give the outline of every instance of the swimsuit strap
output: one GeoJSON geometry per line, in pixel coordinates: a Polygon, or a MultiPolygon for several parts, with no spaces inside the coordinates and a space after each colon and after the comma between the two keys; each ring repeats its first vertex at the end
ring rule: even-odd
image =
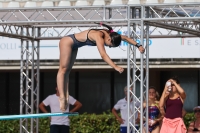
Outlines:
{"type": "Polygon", "coordinates": [[[89,32],[93,29],[90,29],[87,34],[87,40],[89,40],[88,36],[89,32]]]}
{"type": "Polygon", "coordinates": [[[87,34],[87,40],[85,40],[93,43],[96,43],[92,41],[91,41],[88,36],[88,35],[91,30],[95,30],[94,29],[90,29],[87,34]]]}
{"type": "Polygon", "coordinates": [[[88,35],[91,30],[94,30],[99,31],[103,33],[103,39],[105,36],[104,32],[100,31],[105,29],[90,29],[87,34],[87,40],[90,40],[91,41],[88,36],[88,35]]]}
{"type": "Polygon", "coordinates": [[[105,35],[104,32],[102,32],[100,29],[99,31],[103,33],[103,37],[104,39],[105,35]]]}

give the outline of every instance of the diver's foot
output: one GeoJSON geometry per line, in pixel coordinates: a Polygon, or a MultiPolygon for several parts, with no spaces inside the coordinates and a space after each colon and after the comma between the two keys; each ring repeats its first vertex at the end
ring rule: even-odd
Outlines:
{"type": "Polygon", "coordinates": [[[68,107],[69,99],[69,92],[67,87],[66,94],[66,100],[65,98],[66,102],[66,107],[68,107]]]}
{"type": "Polygon", "coordinates": [[[69,101],[69,95],[67,95],[65,101],[66,99],[66,107],[68,105],[69,101]]]}
{"type": "Polygon", "coordinates": [[[67,102],[65,98],[59,98],[60,108],[61,111],[64,112],[66,111],[67,107],[67,102]]]}

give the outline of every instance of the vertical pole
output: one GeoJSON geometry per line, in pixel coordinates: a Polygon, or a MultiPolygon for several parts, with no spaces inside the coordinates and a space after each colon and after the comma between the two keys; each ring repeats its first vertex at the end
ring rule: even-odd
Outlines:
{"type": "MultiPolygon", "coordinates": [[[[127,108],[128,120],[127,125],[128,123],[127,128],[127,133],[130,133],[130,116],[131,118],[130,111],[130,88],[129,90],[130,86],[130,44],[128,44],[127,49],[127,59],[128,57],[127,62],[127,108]]],[[[128,33],[128,37],[130,37],[130,16],[129,18],[130,14],[130,6],[128,6],[128,12],[127,10],[128,16],[128,28],[127,26],[128,30],[127,28],[128,33]]]]}
{"type": "MultiPolygon", "coordinates": [[[[29,112],[29,81],[30,83],[29,78],[29,42],[30,41],[26,40],[26,90],[25,88],[26,96],[25,94],[26,98],[25,102],[26,101],[25,115],[26,114],[30,113],[29,112]]],[[[25,126],[26,130],[28,127],[28,121],[26,117],[25,121],[26,121],[25,126]]],[[[28,31],[29,33],[28,29],[29,30],[27,26],[26,29],[26,33],[28,37],[28,31]]]]}
{"type": "MultiPolygon", "coordinates": [[[[37,88],[36,86],[37,91],[36,89],[37,95],[36,93],[37,97],[37,102],[36,100],[37,104],[35,105],[37,105],[36,109],[36,113],[39,113],[39,107],[38,109],[39,103],[39,98],[40,92],[39,94],[40,90],[39,92],[40,88],[39,90],[40,86],[39,87],[40,83],[40,66],[39,68],[40,64],[40,40],[37,40],[37,88]]],[[[40,132],[39,131],[39,121],[37,117],[36,122],[36,133],[40,132]]],[[[39,27],[37,32],[39,32],[37,34],[39,38],[41,34],[41,27],[40,29],[39,27]]]]}
{"type": "Polygon", "coordinates": [[[104,5],[103,7],[103,18],[104,22],[106,18],[106,9],[104,5]]]}
{"type": "MultiPolygon", "coordinates": [[[[34,101],[34,75],[35,77],[34,70],[34,64],[35,66],[34,59],[34,53],[35,49],[34,44],[34,40],[31,40],[32,46],[32,53],[31,66],[32,66],[31,69],[31,114],[35,113],[34,112],[34,104],[35,106],[34,101]]],[[[34,132],[34,118],[31,118],[31,132],[34,132]]],[[[33,32],[35,31],[33,27],[32,28],[32,35],[36,34],[33,32]]]]}
{"type": "MultiPolygon", "coordinates": [[[[146,54],[146,119],[148,119],[149,115],[149,111],[148,109],[149,105],[148,101],[149,91],[149,26],[150,25],[146,24],[146,52],[145,50],[146,54]]],[[[146,17],[149,18],[149,15],[150,11],[148,6],[146,9],[146,17]]],[[[149,128],[148,124],[146,124],[146,132],[150,131],[149,130],[149,128]]],[[[147,123],[147,121],[145,122],[147,123]]]]}
{"type": "Polygon", "coordinates": [[[113,18],[112,17],[112,10],[113,9],[109,8],[109,19],[113,18]]]}
{"type": "MultiPolygon", "coordinates": [[[[141,97],[140,105],[141,109],[140,107],[140,132],[143,133],[143,114],[144,116],[143,111],[143,86],[144,82],[143,81],[144,77],[143,76],[144,72],[143,67],[143,54],[140,54],[140,73],[141,77],[140,84],[140,99],[141,97]]],[[[143,22],[144,14],[144,7],[145,6],[141,5],[141,36],[140,40],[141,38],[140,42],[141,40],[141,45],[144,46],[144,20],[143,22]]]]}
{"type": "MultiPolygon", "coordinates": [[[[21,38],[21,54],[20,69],[20,114],[23,114],[23,64],[24,66],[23,61],[23,54],[24,56],[23,49],[23,41],[21,38]]],[[[22,119],[20,119],[20,133],[22,133],[22,127],[23,123],[22,119]]],[[[23,27],[21,27],[21,35],[23,35],[23,27]]]]}
{"type": "MultiPolygon", "coordinates": [[[[133,79],[132,77],[132,82],[134,82],[133,87],[133,94],[135,95],[133,99],[134,104],[133,105],[133,110],[135,113],[134,114],[134,118],[133,125],[135,125],[135,118],[137,117],[136,114],[138,114],[134,111],[137,111],[135,104],[136,102],[135,103],[136,97],[135,99],[136,95],[136,89],[135,74],[136,74],[135,67],[133,67],[132,71],[132,75],[133,79]]],[[[134,50],[133,55],[133,62],[136,62],[136,48],[137,47],[133,46],[133,52],[134,50]]],[[[136,18],[136,8],[134,7],[130,9],[132,9],[132,19],[136,18]]],[[[133,30],[136,31],[136,25],[137,24],[133,23],[133,30]]],[[[135,35],[133,33],[133,39],[135,39],[135,35]]],[[[134,133],[136,131],[134,127],[133,130],[134,133]]]]}

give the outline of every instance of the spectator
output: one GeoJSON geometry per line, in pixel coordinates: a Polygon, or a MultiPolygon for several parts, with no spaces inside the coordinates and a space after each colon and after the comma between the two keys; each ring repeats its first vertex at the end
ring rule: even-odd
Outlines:
{"type": "Polygon", "coordinates": [[[196,121],[191,122],[188,129],[188,133],[200,133],[200,106],[198,106],[193,109],[194,110],[195,120],[196,121]]]}
{"type": "MultiPolygon", "coordinates": [[[[148,109],[149,113],[149,119],[148,123],[149,127],[149,133],[159,133],[160,131],[160,121],[161,123],[163,116],[162,118],[160,112],[159,107],[159,103],[158,98],[159,100],[159,95],[154,86],[150,86],[149,89],[149,94],[148,101],[149,105],[148,109]]],[[[146,103],[144,103],[144,108],[146,108],[146,103]]]]}
{"type": "Polygon", "coordinates": [[[167,81],[159,103],[161,114],[164,116],[161,128],[160,133],[186,133],[186,128],[182,118],[183,112],[182,114],[184,101],[186,97],[186,93],[185,92],[180,85],[179,81],[177,77],[173,77],[167,81]],[[164,107],[166,107],[166,110],[164,110],[164,107]]]}
{"type": "MultiPolygon", "coordinates": [[[[51,120],[50,133],[69,133],[69,129],[70,121],[68,117],[69,116],[53,116],[52,118],[51,116],[51,120]]],[[[60,96],[57,86],[56,89],[56,94],[51,95],[46,98],[43,102],[41,102],[39,106],[40,110],[44,113],[48,113],[47,109],[44,107],[49,106],[50,106],[51,113],[58,112],[60,112],[59,99],[59,94],[60,96]]],[[[64,111],[66,112],[75,112],[81,108],[82,104],[71,96],[69,96],[69,101],[68,108],[64,111]],[[73,105],[74,107],[69,111],[69,104],[73,105]]]]}
{"type": "MultiPolygon", "coordinates": [[[[127,133],[128,116],[127,113],[128,111],[127,108],[128,110],[127,106],[128,102],[127,101],[127,87],[124,88],[125,98],[119,100],[114,106],[112,110],[112,112],[115,116],[117,120],[120,124],[120,133],[127,133]],[[118,115],[117,110],[121,110],[120,111],[121,116],[118,115]]],[[[139,127],[138,125],[139,123],[138,114],[137,111],[135,114],[136,118],[135,127],[138,131],[139,127]]],[[[133,102],[134,102],[136,101],[133,101],[133,97],[132,99],[130,95],[130,112],[134,113],[133,112],[133,102]]],[[[139,106],[139,102],[136,102],[136,106],[138,108],[139,106]]],[[[132,90],[132,88],[129,89],[132,90]]]]}

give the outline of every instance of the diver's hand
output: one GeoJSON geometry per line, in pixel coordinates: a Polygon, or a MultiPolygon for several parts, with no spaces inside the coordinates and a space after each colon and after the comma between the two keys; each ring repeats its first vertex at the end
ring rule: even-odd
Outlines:
{"type": "Polygon", "coordinates": [[[144,51],[146,50],[142,47],[144,46],[141,46],[137,49],[142,53],[146,52],[144,51]]]}
{"type": "Polygon", "coordinates": [[[125,70],[121,67],[117,66],[116,65],[115,70],[118,71],[120,73],[121,73],[125,70]]]}

